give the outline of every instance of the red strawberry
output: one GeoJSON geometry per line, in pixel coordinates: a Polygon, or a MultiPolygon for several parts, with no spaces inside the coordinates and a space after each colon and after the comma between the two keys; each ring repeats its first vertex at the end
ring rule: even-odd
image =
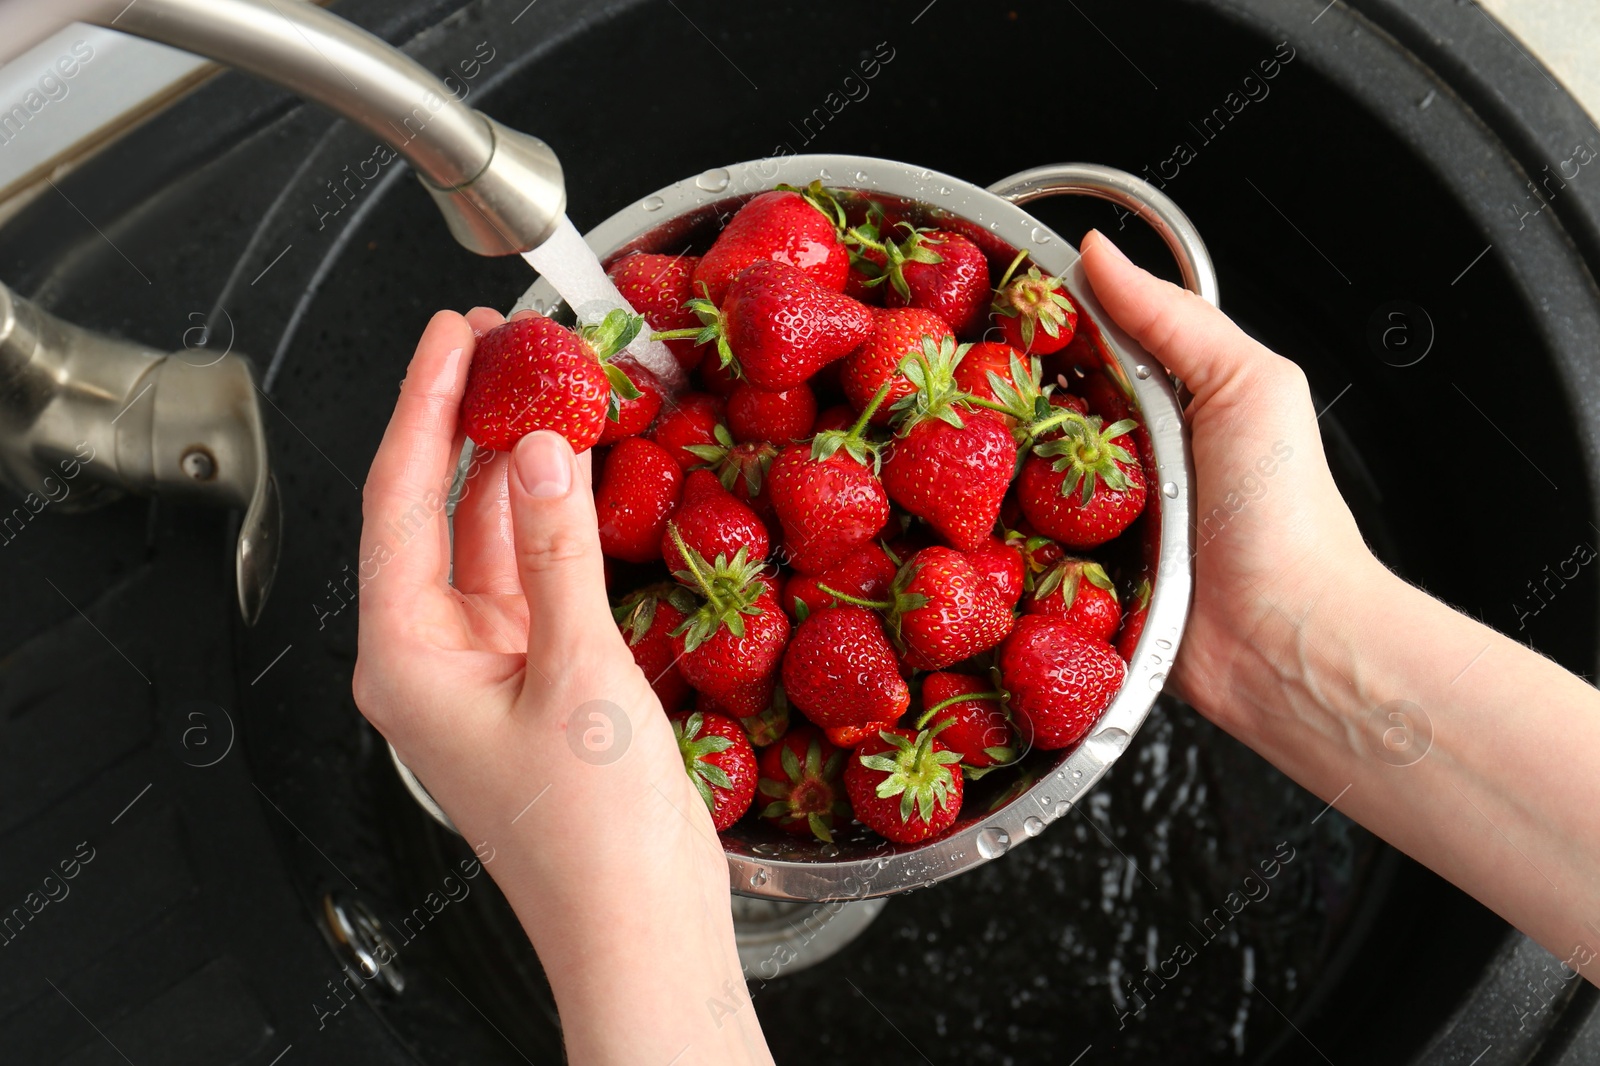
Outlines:
{"type": "MultiPolygon", "coordinates": [[[[654,330],[668,331],[698,326],[697,316],[685,304],[695,296],[691,277],[701,260],[696,256],[671,256],[648,253],[634,253],[612,264],[607,272],[621,294],[654,330]]],[[[700,361],[704,351],[685,339],[665,342],[685,370],[692,370],[700,361]]]]}
{"type": "Polygon", "coordinates": [[[719,306],[734,279],[753,263],[771,259],[804,271],[813,281],[834,292],[844,291],[849,264],[849,251],[838,235],[845,218],[837,202],[817,181],[803,191],[785,185],[752,198],[733,216],[694,271],[693,290],[719,306]]]}
{"type": "Polygon", "coordinates": [[[750,506],[768,527],[769,536],[780,527],[768,493],[765,489],[767,477],[779,448],[768,442],[736,444],[725,426],[719,425],[714,430],[715,444],[689,446],[685,449],[701,460],[703,468],[715,474],[719,482],[740,501],[750,506]]]}
{"type": "Polygon", "coordinates": [[[792,445],[782,450],[771,469],[767,488],[785,532],[786,549],[792,566],[802,573],[818,574],[836,565],[879,532],[890,517],[889,499],[878,477],[876,447],[860,437],[871,414],[881,402],[886,390],[882,390],[849,431],[831,431],[817,435],[809,445],[792,445]]]}
{"type": "Polygon", "coordinates": [[[520,316],[488,331],[477,339],[461,408],[461,422],[466,435],[481,447],[498,451],[509,450],[525,433],[548,428],[563,435],[577,453],[589,449],[599,440],[607,420],[621,400],[637,398],[637,390],[622,369],[608,361],[628,344],[642,327],[642,319],[616,308],[600,323],[574,331],[540,315],[520,316]]]}
{"type": "Polygon", "coordinates": [[[1014,616],[991,585],[959,551],[936,545],[917,552],[899,571],[887,600],[875,602],[847,595],[821,584],[819,589],[849,603],[888,611],[889,628],[906,649],[904,661],[916,670],[940,670],[998,645],[1012,628],[1014,616]]]}
{"type": "Polygon", "coordinates": [[[1016,464],[1016,446],[1009,431],[992,413],[967,407],[951,379],[955,361],[961,358],[953,340],[947,337],[937,349],[931,339],[923,341],[923,350],[904,364],[904,373],[916,390],[896,404],[899,418],[898,436],[883,462],[882,481],[892,501],[926,521],[957,550],[973,550],[991,537],[1016,464]]]}
{"type": "Polygon", "coordinates": [[[784,607],[794,613],[799,611],[798,602],[812,613],[841,604],[836,596],[822,592],[818,587],[820,583],[846,594],[873,601],[882,600],[887,596],[898,568],[878,543],[867,541],[831,568],[815,575],[791,573],[784,587],[782,600],[784,607]]]}
{"type": "Polygon", "coordinates": [[[1017,758],[1010,722],[1003,705],[1003,694],[984,678],[967,674],[935,672],[923,679],[922,700],[924,708],[917,721],[917,729],[928,728],[944,746],[961,754],[964,769],[980,770],[1013,762],[1017,758]]]}
{"type": "Polygon", "coordinates": [[[644,563],[660,558],[660,541],[668,520],[679,502],[683,478],[682,472],[669,453],[657,443],[642,437],[627,437],[610,450],[595,497],[600,543],[604,554],[627,562],[644,563]]]}
{"type": "Polygon", "coordinates": [[[736,364],[721,365],[718,357],[714,357],[703,361],[698,371],[702,387],[706,392],[724,399],[728,398],[741,383],[736,364]]]}
{"type": "Polygon", "coordinates": [[[1126,434],[1137,425],[1128,419],[1103,427],[1098,416],[1075,416],[1063,424],[1063,437],[1036,445],[1024,463],[1017,482],[1017,497],[1024,515],[1037,530],[1070,548],[1089,549],[1107,542],[1125,530],[1141,513],[1146,503],[1146,482],[1141,464],[1130,452],[1135,446],[1126,434]]]}
{"type": "Polygon", "coordinates": [[[1121,620],[1121,613],[1115,586],[1099,563],[1070,556],[1058,563],[1036,584],[1024,607],[1025,613],[1047,615],[1069,623],[1087,636],[1099,640],[1110,641],[1121,620]]]}
{"type": "Polygon", "coordinates": [[[902,240],[882,242],[877,250],[886,257],[882,272],[888,289],[884,298],[888,307],[909,306],[933,311],[958,334],[965,335],[980,330],[991,296],[987,259],[977,245],[965,236],[949,231],[913,228],[908,222],[899,224],[908,233],[902,240]]]}
{"type": "Polygon", "coordinates": [[[663,581],[628,594],[612,611],[637,665],[644,673],[664,709],[675,712],[686,703],[690,690],[679,669],[670,634],[693,607],[692,600],[684,590],[663,581]]]}
{"type": "MultiPolygon", "coordinates": [[[[1016,358],[1019,365],[1025,366],[1020,355],[1014,348],[1002,342],[984,340],[971,345],[955,369],[954,378],[956,386],[976,399],[1002,404],[989,379],[991,373],[1003,382],[1011,380],[1013,372],[1011,359],[1016,358]]],[[[1003,416],[1010,425],[1015,419],[1008,413],[1003,416]]]]}
{"type": "Polygon", "coordinates": [[[844,776],[846,790],[857,819],[894,843],[913,843],[939,835],[951,827],[959,813],[963,794],[963,775],[954,768],[962,757],[936,741],[927,729],[917,733],[895,728],[866,739],[848,761],[844,776]]]}
{"type": "Polygon", "coordinates": [[[873,723],[863,726],[843,726],[824,729],[823,732],[829,742],[840,748],[849,749],[858,748],[867,738],[876,736],[880,731],[897,728],[898,720],[890,720],[879,723],[873,723]]]}
{"type": "Polygon", "coordinates": [[[763,258],[750,265],[732,281],[719,305],[702,298],[690,303],[704,325],[699,331],[683,330],[656,334],[658,340],[692,336],[697,345],[716,341],[719,367],[733,368],[747,382],[766,391],[782,391],[804,383],[825,365],[847,354],[863,342],[871,332],[871,310],[849,297],[820,285],[799,268],[763,258]]]}
{"type": "Polygon", "coordinates": [[[909,688],[899,673],[899,664],[876,614],[857,606],[830,607],[806,617],[798,626],[785,653],[782,668],[782,684],[791,701],[816,725],[826,728],[863,725],[896,720],[909,708],[909,688]]]}
{"type": "Polygon", "coordinates": [[[741,443],[760,442],[785,442],[810,437],[817,413],[817,404],[811,388],[803,383],[782,391],[769,391],[758,389],[748,384],[740,384],[729,397],[727,403],[727,422],[733,438],[741,443]]]}
{"type": "Polygon", "coordinates": [[[993,320],[1000,328],[1006,343],[1026,354],[1044,355],[1059,351],[1070,343],[1076,328],[1078,311],[1063,290],[1061,278],[1042,275],[1037,266],[1031,266],[1025,274],[1013,277],[1017,268],[1028,254],[1024,249],[1011,263],[996,290],[992,306],[993,320]]]}
{"type": "Polygon", "coordinates": [[[1126,664],[1105,641],[1090,638],[1065,621],[1041,615],[1024,615],[1002,646],[998,659],[1004,689],[1010,694],[1010,705],[1023,739],[1037,749],[1052,750],[1067,747],[1081,739],[1113,700],[1126,675],[1126,664]]]}
{"type": "Polygon", "coordinates": [[[737,822],[751,806],[759,778],[759,771],[754,751],[739,724],[728,717],[697,712],[668,715],[687,773],[711,813],[715,828],[720,832],[737,822]]]}
{"type": "Polygon", "coordinates": [[[715,698],[737,717],[756,716],[770,706],[774,679],[791,632],[787,617],[779,606],[771,586],[762,578],[763,563],[748,559],[743,549],[721,564],[709,563],[694,550],[683,551],[688,569],[674,576],[694,587],[704,601],[672,634],[681,672],[692,687],[715,698]]]}
{"type": "Polygon", "coordinates": [[[845,795],[843,776],[849,753],[834,746],[813,726],[801,724],[762,754],[759,762],[760,778],[758,789],[762,805],[759,817],[785,831],[800,836],[811,836],[826,843],[832,843],[834,825],[847,825],[853,814],[845,795]]]}
{"type": "Polygon", "coordinates": [[[846,404],[838,404],[821,411],[814,423],[813,432],[820,433],[829,430],[844,430],[849,428],[854,422],[856,418],[856,411],[846,404]]]}
{"type": "Polygon", "coordinates": [[[1005,540],[992,536],[976,548],[965,553],[975,569],[986,578],[999,594],[1002,601],[1009,607],[1014,607],[1023,593],[1026,583],[1026,568],[1023,555],[1019,548],[1005,540]]]}
{"type": "MultiPolygon", "coordinates": [[[[690,473],[685,483],[680,505],[667,524],[660,541],[661,556],[671,571],[689,573],[689,563],[678,545],[685,545],[715,565],[723,564],[742,549],[750,560],[765,561],[769,545],[766,527],[752,509],[730,494],[708,470],[698,470],[690,473]]],[[[689,587],[695,587],[693,580],[688,580],[689,587]]]]}
{"type": "Polygon", "coordinates": [[[733,714],[717,700],[703,693],[696,693],[695,709],[737,717],[754,747],[763,748],[775,742],[786,734],[790,726],[790,713],[787,698],[781,686],[776,686],[770,680],[763,685],[771,692],[768,705],[763,709],[743,717],[733,714]]]}
{"type": "Polygon", "coordinates": [[[724,408],[721,400],[705,393],[686,393],[678,398],[674,404],[669,403],[661,416],[651,437],[669,452],[682,470],[689,470],[705,461],[689,449],[697,445],[711,445],[716,443],[715,431],[722,419],[724,408]]]}
{"type": "Polygon", "coordinates": [[[922,351],[924,337],[932,338],[937,348],[947,338],[954,344],[955,335],[943,320],[931,312],[916,308],[896,308],[872,311],[871,332],[843,362],[841,383],[847,399],[857,411],[861,411],[881,387],[889,383],[886,404],[875,412],[872,422],[878,425],[888,424],[891,416],[890,407],[914,390],[914,386],[900,371],[905,359],[922,351]]]}
{"type": "Polygon", "coordinates": [[[643,433],[654,420],[662,407],[664,394],[658,379],[648,369],[631,363],[621,367],[639,395],[628,399],[619,399],[616,420],[607,419],[597,445],[610,445],[626,437],[643,433]]]}
{"type": "Polygon", "coordinates": [[[1115,647],[1119,655],[1126,661],[1131,662],[1145,626],[1151,593],[1151,586],[1148,579],[1141,579],[1135,589],[1133,603],[1123,620],[1121,630],[1116,636],[1115,647]]]}

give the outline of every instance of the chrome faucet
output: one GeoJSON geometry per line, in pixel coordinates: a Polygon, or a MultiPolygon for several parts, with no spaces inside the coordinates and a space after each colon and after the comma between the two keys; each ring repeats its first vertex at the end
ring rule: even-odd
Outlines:
{"type": "MultiPolygon", "coordinates": [[[[66,470],[85,479],[73,506],[84,507],[129,492],[246,509],[235,556],[240,611],[250,624],[259,617],[276,570],[281,523],[277,490],[270,469],[256,387],[248,362],[233,353],[206,362],[203,351],[166,354],[101,336],[63,322],[0,286],[0,481],[23,495],[24,512],[32,513],[31,501],[56,499],[66,470]]],[[[302,0],[115,0],[70,11],[70,16],[193,52],[270,81],[328,108],[389,144],[412,165],[460,244],[481,256],[515,254],[538,248],[564,218],[566,199],[561,167],[549,146],[465,106],[430,72],[380,39],[302,0]]],[[[0,543],[6,539],[6,512],[0,507],[0,543]]]]}

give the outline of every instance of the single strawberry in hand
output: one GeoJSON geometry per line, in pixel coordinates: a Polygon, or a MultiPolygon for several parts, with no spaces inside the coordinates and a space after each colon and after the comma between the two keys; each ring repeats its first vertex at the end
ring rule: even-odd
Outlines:
{"type": "Polygon", "coordinates": [[[615,419],[607,418],[597,445],[611,445],[624,438],[643,433],[655,419],[663,404],[664,393],[659,381],[652,372],[631,362],[620,367],[633,384],[637,395],[626,399],[619,398],[615,419]]]}
{"type": "MultiPolygon", "coordinates": [[[[691,276],[700,263],[700,257],[683,255],[675,256],[647,253],[634,253],[612,264],[607,273],[622,295],[636,311],[642,315],[652,329],[667,331],[695,327],[698,323],[697,315],[685,305],[695,296],[691,276]]],[[[685,370],[692,370],[700,361],[704,351],[685,339],[664,342],[685,370]]]]}
{"type": "Polygon", "coordinates": [[[817,414],[817,404],[811,388],[803,383],[783,391],[769,391],[757,388],[747,383],[740,383],[729,396],[727,402],[727,424],[733,438],[740,443],[763,442],[785,443],[810,437],[817,414]]]}
{"type": "Polygon", "coordinates": [[[877,447],[861,436],[870,417],[888,391],[884,388],[848,431],[831,431],[817,434],[809,445],[791,445],[781,451],[770,470],[768,490],[784,530],[786,552],[793,568],[803,573],[820,574],[837,564],[880,531],[890,516],[889,499],[878,476],[877,447]]]}
{"type": "Polygon", "coordinates": [[[808,277],[824,288],[836,292],[844,291],[851,253],[839,236],[845,217],[835,198],[817,180],[803,191],[786,185],[754,197],[735,214],[693,271],[693,290],[719,306],[735,278],[757,261],[772,260],[804,271],[808,277]]]}
{"type": "Polygon", "coordinates": [[[877,602],[843,594],[832,587],[819,586],[822,591],[854,605],[885,610],[890,631],[905,648],[904,662],[915,669],[938,671],[998,645],[1011,630],[1015,618],[993,587],[960,552],[940,545],[922,549],[903,565],[886,600],[877,602]]]}
{"type": "Polygon", "coordinates": [[[1114,647],[1124,660],[1131,662],[1145,626],[1152,589],[1148,578],[1142,578],[1136,586],[1133,595],[1133,602],[1123,620],[1121,630],[1116,637],[1114,647]]]}
{"type": "Polygon", "coordinates": [[[655,442],[642,437],[627,437],[614,446],[607,457],[595,497],[600,545],[605,555],[628,562],[643,563],[660,558],[660,542],[668,521],[680,499],[683,477],[681,470],[668,452],[655,442]]]}
{"type": "Polygon", "coordinates": [[[704,601],[672,634],[681,672],[692,687],[715,698],[737,718],[759,715],[771,702],[772,686],[791,632],[787,616],[781,609],[771,586],[764,580],[762,562],[749,559],[742,549],[731,558],[709,562],[680,542],[676,547],[688,565],[674,576],[695,589],[704,601]]]}
{"type": "Polygon", "coordinates": [[[1004,694],[982,677],[958,673],[936,672],[927,675],[923,680],[921,697],[924,708],[917,719],[916,729],[928,728],[942,745],[962,755],[962,765],[970,777],[979,776],[969,772],[1012,763],[1018,757],[1009,718],[1004,707],[1004,694]]]}
{"type": "Polygon", "coordinates": [[[615,308],[599,323],[574,331],[540,315],[517,316],[477,338],[461,409],[461,424],[466,435],[481,447],[498,451],[508,450],[525,434],[542,428],[558,432],[568,440],[575,452],[583,452],[599,441],[608,417],[615,421],[620,401],[638,398],[638,390],[622,369],[609,361],[639,333],[643,319],[615,308]]]}
{"type": "Polygon", "coordinates": [[[759,771],[755,753],[738,723],[722,715],[706,714],[696,711],[669,715],[674,735],[690,778],[710,812],[717,831],[725,830],[738,821],[751,806],[759,778],[759,771]]]}
{"type": "Polygon", "coordinates": [[[861,247],[861,255],[878,266],[876,278],[866,284],[886,287],[884,303],[890,307],[909,306],[933,311],[958,334],[966,335],[978,330],[991,299],[987,259],[977,245],[967,237],[954,232],[915,227],[910,222],[902,222],[880,240],[873,232],[860,227],[850,230],[846,238],[861,247]]]}
{"type": "Polygon", "coordinates": [[[802,384],[824,366],[856,349],[871,334],[871,311],[850,297],[823,287],[797,267],[765,258],[750,265],[732,281],[719,305],[707,298],[695,299],[690,305],[704,324],[701,329],[654,333],[656,339],[692,338],[696,344],[716,343],[717,366],[733,369],[744,381],[767,391],[783,391],[802,384]]]}
{"type": "Polygon", "coordinates": [[[1028,253],[1023,249],[1011,263],[996,290],[992,306],[993,320],[1000,328],[1004,341],[1025,354],[1045,355],[1059,351],[1070,343],[1076,329],[1078,313],[1076,307],[1064,292],[1060,278],[1041,274],[1037,266],[1030,266],[1025,274],[1013,276],[1028,253]]]}
{"type": "Polygon", "coordinates": [[[670,634],[695,606],[685,590],[664,581],[632,592],[613,608],[613,614],[634,658],[666,712],[677,711],[687,702],[690,690],[679,669],[670,634]]]}
{"type": "Polygon", "coordinates": [[[893,405],[914,390],[915,385],[901,373],[906,358],[921,353],[925,339],[931,339],[937,350],[947,338],[953,346],[956,337],[948,325],[934,313],[916,308],[895,308],[871,311],[871,332],[842,363],[841,384],[847,399],[857,411],[862,411],[879,390],[889,385],[885,405],[875,411],[871,422],[876,425],[885,425],[890,421],[893,405]]]}
{"type": "Polygon", "coordinates": [[[1121,619],[1121,611],[1114,584],[1099,563],[1075,557],[1067,557],[1050,569],[1035,586],[1024,607],[1025,613],[1047,615],[1069,623],[1086,635],[1095,639],[1109,641],[1116,632],[1121,619]]]}
{"type": "Polygon", "coordinates": [[[865,739],[847,763],[844,776],[847,794],[857,819],[889,840],[900,843],[915,843],[944,833],[956,820],[963,799],[963,777],[957,768],[962,756],[943,747],[927,729],[917,733],[894,728],[865,739]]]}
{"type": "Polygon", "coordinates": [[[1021,597],[1026,585],[1026,567],[1022,553],[1018,547],[998,537],[990,536],[987,540],[965,554],[973,567],[989,581],[1007,607],[1014,607],[1021,597]]]}
{"type": "Polygon", "coordinates": [[[720,398],[704,393],[687,393],[667,404],[651,434],[652,438],[670,453],[681,469],[687,471],[705,461],[691,450],[695,446],[711,445],[717,442],[716,431],[724,416],[724,403],[720,398]]]}
{"type": "Polygon", "coordinates": [[[843,774],[849,753],[834,746],[812,725],[800,725],[784,736],[782,741],[765,750],[759,761],[760,778],[757,790],[761,798],[760,818],[787,832],[832,843],[835,825],[848,825],[852,815],[843,784],[843,774]]]}
{"type": "Polygon", "coordinates": [[[1036,445],[1024,463],[1017,482],[1017,497],[1024,515],[1038,531],[1069,548],[1088,549],[1105,543],[1123,532],[1143,512],[1147,493],[1142,465],[1132,453],[1134,443],[1126,434],[1137,425],[1128,419],[1103,427],[1099,417],[1073,415],[1062,424],[1063,436],[1036,445]]]}
{"type": "Polygon", "coordinates": [[[802,608],[813,613],[842,603],[836,596],[821,591],[821,584],[855,597],[876,601],[885,599],[899,568],[878,543],[869,540],[830,568],[814,575],[791,572],[783,589],[783,606],[797,616],[802,608]]]}
{"type": "Polygon", "coordinates": [[[1068,623],[1044,615],[1025,615],[1002,646],[998,659],[1003,688],[1009,693],[1009,703],[1023,740],[1036,749],[1051,750],[1067,747],[1081,739],[1110,705],[1125,679],[1127,666],[1107,642],[1090,638],[1068,623]]]}
{"type": "Polygon", "coordinates": [[[882,482],[891,499],[910,513],[926,520],[948,543],[960,550],[974,549],[991,537],[1016,464],[1016,447],[1009,430],[990,412],[970,408],[953,382],[953,367],[962,354],[948,336],[938,348],[927,338],[920,353],[905,362],[903,372],[916,390],[897,403],[898,435],[882,464],[882,482]]]}
{"type": "MultiPolygon", "coordinates": [[[[690,473],[684,484],[681,502],[659,539],[661,555],[670,571],[687,574],[693,573],[678,546],[682,543],[705,559],[726,561],[742,550],[748,559],[762,562],[767,558],[769,543],[766,527],[752,509],[730,494],[708,470],[697,470],[690,473]]],[[[692,577],[686,584],[696,587],[692,577]]]]}
{"type": "Polygon", "coordinates": [[[817,726],[829,728],[895,721],[909,708],[910,689],[899,673],[899,664],[877,614],[857,606],[831,607],[810,615],[798,625],[783,658],[782,683],[791,701],[817,726]]]}

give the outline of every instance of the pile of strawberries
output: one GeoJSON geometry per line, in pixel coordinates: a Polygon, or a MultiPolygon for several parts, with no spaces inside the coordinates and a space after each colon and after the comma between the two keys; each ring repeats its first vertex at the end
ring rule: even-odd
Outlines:
{"type": "Polygon", "coordinates": [[[1150,584],[1130,565],[1121,595],[1104,565],[1088,555],[1121,535],[1145,510],[1150,442],[1059,281],[954,219],[929,229],[866,198],[812,186],[781,187],[748,200],[701,256],[634,253],[611,265],[612,280],[690,373],[692,390],[670,399],[649,371],[613,360],[643,325],[623,310],[575,331],[538,316],[517,318],[480,338],[462,416],[477,446],[502,450],[538,427],[561,431],[578,451],[594,446],[595,499],[618,625],[672,721],[687,769],[721,831],[750,813],[782,830],[829,842],[854,819],[892,841],[915,842],[946,832],[958,818],[966,782],[1018,763],[1028,751],[1066,748],[1082,738],[1116,695],[1142,628],[1150,584]]]}

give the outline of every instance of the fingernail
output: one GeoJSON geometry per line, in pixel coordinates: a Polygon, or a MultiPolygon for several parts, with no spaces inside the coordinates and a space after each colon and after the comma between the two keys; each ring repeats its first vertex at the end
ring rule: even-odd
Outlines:
{"type": "Polygon", "coordinates": [[[528,495],[535,498],[553,498],[567,495],[572,482],[572,459],[569,444],[558,434],[545,429],[528,434],[514,448],[514,463],[521,486],[528,495]]]}
{"type": "Polygon", "coordinates": [[[1097,239],[1098,243],[1102,244],[1114,258],[1123,262],[1129,262],[1128,258],[1116,244],[1111,239],[1101,232],[1097,230],[1090,231],[1097,239]]]}

